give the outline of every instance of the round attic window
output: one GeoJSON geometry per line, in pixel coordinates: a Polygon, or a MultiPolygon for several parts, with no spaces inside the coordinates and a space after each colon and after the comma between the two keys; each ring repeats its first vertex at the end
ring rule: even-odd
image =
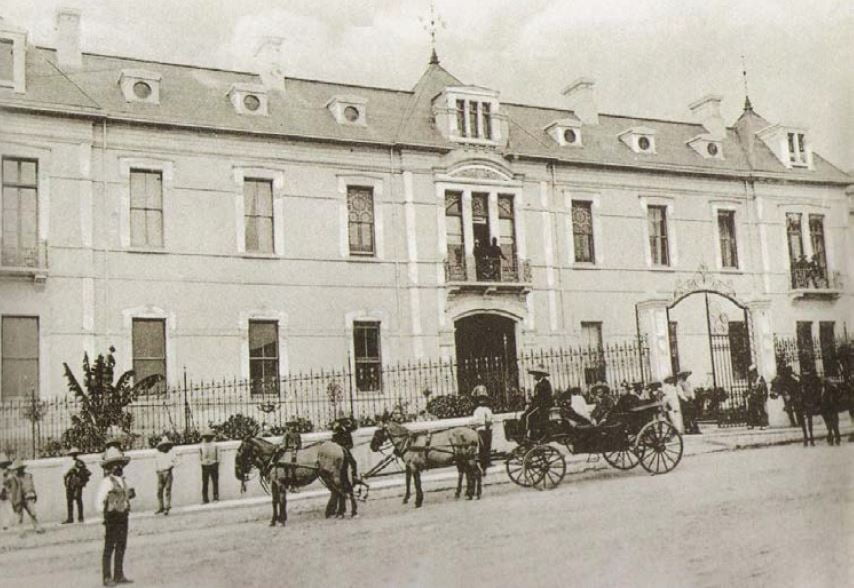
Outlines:
{"type": "Polygon", "coordinates": [[[360,115],[359,111],[356,107],[352,106],[346,106],[343,111],[343,115],[348,122],[355,122],[359,119],[360,115]]]}
{"type": "Polygon", "coordinates": [[[651,146],[651,143],[648,137],[640,136],[638,140],[638,146],[640,150],[645,151],[649,150],[651,146]]]}
{"type": "Polygon", "coordinates": [[[565,129],[563,134],[564,140],[567,144],[575,144],[577,141],[577,132],[573,129],[565,129]]]}
{"type": "Polygon", "coordinates": [[[133,86],[133,92],[136,97],[140,99],[147,99],[152,93],[152,88],[147,82],[143,81],[137,81],[133,86]]]}
{"type": "Polygon", "coordinates": [[[260,108],[261,104],[260,99],[255,95],[251,94],[247,94],[243,100],[244,107],[249,111],[254,112],[260,108]]]}
{"type": "Polygon", "coordinates": [[[707,153],[711,156],[716,156],[718,152],[718,147],[716,143],[708,143],[707,146],[707,153]]]}

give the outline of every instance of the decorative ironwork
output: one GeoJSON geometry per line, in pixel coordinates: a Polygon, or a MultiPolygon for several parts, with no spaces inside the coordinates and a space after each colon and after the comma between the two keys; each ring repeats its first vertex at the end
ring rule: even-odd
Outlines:
{"type": "MultiPolygon", "coordinates": [[[[718,293],[734,301],[737,301],[735,290],[730,281],[723,281],[714,276],[705,263],[702,263],[692,277],[686,280],[678,280],[672,296],[671,307],[675,305],[681,299],[694,292],[709,291],[718,293]]],[[[740,302],[735,303],[742,308],[745,308],[740,302]]]]}
{"type": "Polygon", "coordinates": [[[480,166],[474,167],[467,167],[453,173],[452,175],[456,177],[462,177],[476,179],[507,181],[509,178],[502,174],[489,168],[480,166]]]}

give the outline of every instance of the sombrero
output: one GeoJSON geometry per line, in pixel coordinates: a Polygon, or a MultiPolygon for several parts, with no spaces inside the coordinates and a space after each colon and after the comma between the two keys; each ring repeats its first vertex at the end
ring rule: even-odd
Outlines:
{"type": "Polygon", "coordinates": [[[661,388],[663,383],[656,381],[649,384],[648,383],[648,388],[652,390],[656,390],[661,388]]]}
{"type": "Polygon", "coordinates": [[[131,461],[129,457],[125,456],[121,450],[112,446],[107,448],[103,455],[101,462],[101,466],[105,467],[115,463],[121,463],[125,465],[131,461]]]}
{"type": "Polygon", "coordinates": [[[16,458],[11,464],[8,469],[15,471],[14,470],[22,469],[26,466],[20,458],[16,458]]]}
{"type": "Polygon", "coordinates": [[[71,456],[75,456],[81,454],[82,452],[77,446],[73,446],[67,451],[67,455],[71,456]]]}
{"type": "Polygon", "coordinates": [[[675,384],[676,382],[676,377],[672,375],[665,378],[663,379],[664,383],[671,384],[675,384]]]}
{"type": "Polygon", "coordinates": [[[534,367],[528,370],[528,373],[534,375],[540,374],[546,376],[550,375],[544,364],[541,363],[534,367]]]}
{"type": "Polygon", "coordinates": [[[685,370],[678,372],[677,377],[681,378],[684,377],[688,377],[692,374],[692,370],[685,370]]]}
{"type": "Polygon", "coordinates": [[[161,439],[156,446],[158,450],[165,447],[167,451],[175,445],[165,434],[161,439]]]}
{"type": "Polygon", "coordinates": [[[591,393],[595,393],[599,390],[603,390],[607,392],[611,391],[609,387],[606,383],[602,382],[596,382],[590,387],[590,391],[591,393]]]}
{"type": "Polygon", "coordinates": [[[215,432],[209,427],[206,427],[206,428],[202,430],[201,435],[200,435],[202,438],[211,437],[211,438],[216,436],[215,432]]]}
{"type": "Polygon", "coordinates": [[[112,435],[108,437],[105,443],[105,449],[111,447],[115,447],[121,449],[123,439],[120,435],[116,434],[112,434],[112,435]]]}

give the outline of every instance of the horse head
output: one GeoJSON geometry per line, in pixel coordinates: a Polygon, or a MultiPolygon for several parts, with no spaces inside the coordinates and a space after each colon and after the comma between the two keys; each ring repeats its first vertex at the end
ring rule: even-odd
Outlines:
{"type": "Polygon", "coordinates": [[[377,426],[370,443],[370,448],[373,452],[377,452],[388,439],[389,438],[386,424],[384,423],[377,426]]]}

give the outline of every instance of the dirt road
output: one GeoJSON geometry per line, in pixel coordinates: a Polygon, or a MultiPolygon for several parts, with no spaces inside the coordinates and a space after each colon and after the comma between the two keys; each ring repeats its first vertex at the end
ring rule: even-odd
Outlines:
{"type": "MultiPolygon", "coordinates": [[[[354,520],[323,520],[321,504],[311,500],[293,504],[288,528],[267,528],[268,508],[225,510],[132,521],[126,569],[138,586],[514,586],[556,585],[593,586],[854,586],[854,444],[837,448],[788,446],[709,454],[686,459],[672,474],[653,478],[641,472],[598,472],[568,477],[560,488],[546,493],[505,484],[489,486],[481,502],[455,501],[451,492],[428,493],[422,510],[401,505],[398,494],[387,494],[362,505],[362,516],[354,520]]],[[[102,528],[91,526],[54,530],[42,536],[3,536],[0,548],[0,586],[98,586],[102,528]]],[[[490,476],[506,477],[502,471],[492,470],[490,476]]]]}

